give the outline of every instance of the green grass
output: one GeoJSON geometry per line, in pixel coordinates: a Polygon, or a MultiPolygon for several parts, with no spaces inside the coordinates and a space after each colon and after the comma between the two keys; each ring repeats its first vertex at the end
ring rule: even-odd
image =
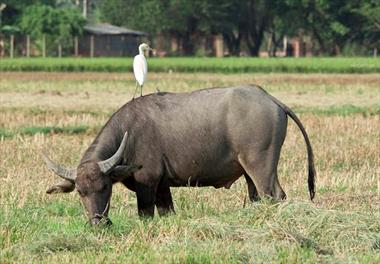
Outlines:
{"type": "MultiPolygon", "coordinates": [[[[149,58],[149,72],[202,72],[225,73],[245,73],[258,72],[267,73],[271,72],[294,73],[380,73],[380,60],[375,58],[270,58],[198,58],[182,57],[180,58],[149,58]]],[[[51,72],[55,71],[72,72],[92,71],[97,72],[125,72],[132,71],[132,58],[37,58],[17,58],[13,59],[2,59],[0,62],[0,71],[46,71],[51,72]]]]}
{"type": "Polygon", "coordinates": [[[20,208],[11,208],[0,217],[2,227],[12,232],[11,241],[0,240],[0,263],[24,262],[33,263],[62,261],[87,263],[100,262],[147,263],[241,263],[254,262],[299,263],[334,262],[339,261],[339,254],[356,254],[349,262],[377,263],[380,259],[379,244],[380,240],[379,211],[367,213],[320,209],[308,202],[290,201],[279,204],[265,202],[248,205],[244,207],[217,209],[205,202],[188,199],[183,203],[177,203],[177,214],[150,220],[141,220],[128,208],[112,211],[111,215],[114,225],[107,229],[95,228],[86,225],[81,205],[72,201],[68,203],[53,198],[38,205],[29,202],[20,208]],[[16,245],[9,248],[9,244],[16,245]]]}
{"type": "Polygon", "coordinates": [[[140,220],[137,213],[136,195],[119,184],[113,186],[110,215],[113,225],[108,228],[93,228],[87,224],[88,220],[78,194],[47,195],[45,190],[60,179],[47,169],[40,154],[43,149],[55,161],[70,168],[75,167],[101,127],[113,112],[131,98],[134,87],[133,75],[112,73],[42,73],[12,73],[0,74],[0,263],[219,263],[380,263],[380,183],[379,178],[380,148],[379,74],[358,75],[308,74],[175,74],[161,73],[151,74],[144,92],[149,93],[157,90],[176,92],[193,90],[208,87],[258,83],[294,110],[304,124],[313,146],[317,175],[317,196],[312,204],[307,196],[307,159],[304,141],[298,127],[290,119],[278,169],[279,180],[288,197],[287,201],[276,204],[266,200],[254,203],[248,202],[246,184],[243,176],[228,189],[200,188],[171,188],[176,214],[147,220],[140,220]]]}

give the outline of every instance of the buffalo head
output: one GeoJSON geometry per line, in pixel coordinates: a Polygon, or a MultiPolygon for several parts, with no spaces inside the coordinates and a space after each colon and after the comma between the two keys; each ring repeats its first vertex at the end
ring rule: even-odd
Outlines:
{"type": "Polygon", "coordinates": [[[54,162],[47,157],[47,155],[43,154],[44,160],[49,169],[50,169],[64,180],[54,185],[47,190],[47,194],[56,193],[70,192],[76,189],[80,196],[83,204],[86,210],[91,224],[96,225],[100,223],[111,224],[111,222],[108,217],[113,182],[119,181],[133,174],[133,172],[137,170],[137,166],[117,166],[122,159],[127,141],[127,133],[125,133],[122,141],[117,151],[108,159],[100,161],[90,161],[82,163],[75,169],[68,169],[54,162]]]}

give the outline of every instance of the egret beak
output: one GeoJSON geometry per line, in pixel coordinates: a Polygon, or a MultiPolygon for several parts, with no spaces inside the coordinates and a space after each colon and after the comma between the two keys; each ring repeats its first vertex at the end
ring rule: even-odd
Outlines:
{"type": "Polygon", "coordinates": [[[146,52],[148,52],[148,55],[150,51],[153,53],[156,51],[150,47],[147,47],[146,52]]]}

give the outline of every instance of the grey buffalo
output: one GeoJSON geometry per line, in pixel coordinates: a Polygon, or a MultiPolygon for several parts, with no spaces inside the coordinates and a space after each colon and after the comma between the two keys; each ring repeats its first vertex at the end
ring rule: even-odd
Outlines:
{"type": "Polygon", "coordinates": [[[287,116],[291,117],[299,127],[306,142],[308,158],[308,187],[310,196],[313,200],[315,193],[315,172],[312,148],[304,128],[297,116],[285,105],[258,86],[246,86],[242,87],[205,89],[189,93],[160,93],[152,94],[130,101],[113,114],[84,154],[77,168],[69,169],[57,164],[44,155],[45,162],[49,168],[63,179],[48,189],[48,193],[72,192],[76,188],[81,198],[90,220],[90,224],[110,223],[108,215],[113,184],[119,182],[136,193],[139,216],[153,216],[155,205],[160,215],[174,211],[170,187],[185,186],[212,186],[216,188],[224,187],[228,188],[244,174],[247,183],[250,201],[255,201],[263,197],[270,197],[279,200],[285,199],[286,195],[278,181],[277,168],[281,150],[287,131],[287,116]]]}

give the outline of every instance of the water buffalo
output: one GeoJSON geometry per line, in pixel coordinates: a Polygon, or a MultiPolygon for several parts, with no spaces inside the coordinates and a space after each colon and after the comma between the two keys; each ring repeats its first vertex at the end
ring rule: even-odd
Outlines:
{"type": "Polygon", "coordinates": [[[291,117],[299,127],[306,141],[308,157],[308,187],[311,200],[315,194],[315,172],[312,148],[304,128],[297,116],[285,105],[258,86],[247,86],[243,87],[205,89],[189,93],[160,93],[152,94],[130,101],[113,114],[84,154],[77,168],[67,169],[55,163],[44,154],[46,165],[64,180],[49,188],[46,193],[70,192],[77,188],[92,225],[103,221],[110,223],[108,215],[113,183],[120,182],[136,193],[139,216],[154,216],[154,205],[160,215],[174,210],[170,187],[183,186],[209,186],[229,188],[243,174],[247,182],[250,201],[256,201],[261,196],[267,196],[279,200],[287,198],[278,181],[277,168],[281,149],[286,135],[287,125],[287,116],[291,117]]]}

